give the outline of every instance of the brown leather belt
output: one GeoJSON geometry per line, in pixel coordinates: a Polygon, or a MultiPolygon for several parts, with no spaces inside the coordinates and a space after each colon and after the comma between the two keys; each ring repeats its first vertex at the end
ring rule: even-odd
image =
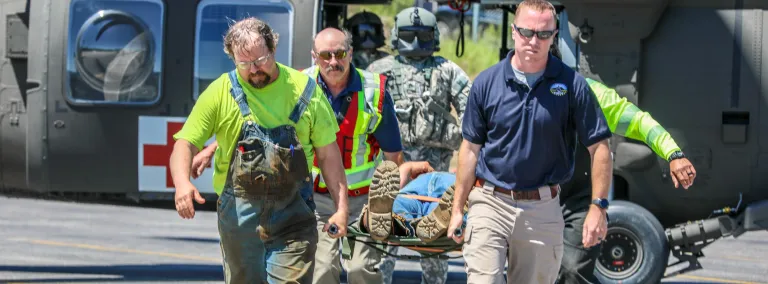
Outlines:
{"type": "MultiPolygon", "coordinates": [[[[501,194],[510,195],[516,200],[542,200],[538,189],[534,190],[528,190],[524,191],[507,189],[495,186],[493,186],[494,192],[503,193],[501,194]]],[[[558,184],[549,186],[552,198],[556,197],[558,193],[558,184]]],[[[482,179],[477,179],[475,185],[477,187],[483,187],[486,181],[482,179]]]]}

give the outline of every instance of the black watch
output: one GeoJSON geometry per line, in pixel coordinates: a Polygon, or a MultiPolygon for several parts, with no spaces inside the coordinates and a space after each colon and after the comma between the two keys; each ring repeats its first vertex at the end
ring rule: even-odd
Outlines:
{"type": "Polygon", "coordinates": [[[683,152],[681,151],[675,151],[669,156],[668,161],[669,162],[676,159],[685,158],[685,156],[683,152]]]}
{"type": "Polygon", "coordinates": [[[603,209],[607,209],[609,205],[609,201],[607,199],[597,198],[595,199],[593,199],[591,203],[598,206],[599,208],[603,209]]]}

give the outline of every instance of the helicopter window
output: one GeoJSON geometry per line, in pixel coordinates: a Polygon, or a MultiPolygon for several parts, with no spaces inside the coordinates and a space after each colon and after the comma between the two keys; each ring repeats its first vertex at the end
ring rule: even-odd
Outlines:
{"type": "Polygon", "coordinates": [[[236,68],[233,62],[223,51],[223,39],[227,30],[232,22],[251,16],[256,17],[267,22],[270,26],[279,36],[275,57],[276,61],[291,67],[293,23],[293,6],[286,0],[268,1],[238,0],[221,1],[217,0],[202,0],[198,6],[197,15],[195,51],[193,96],[195,100],[210,83],[225,73],[236,68]]]}
{"type": "Polygon", "coordinates": [[[67,64],[66,81],[67,99],[74,104],[83,104],[152,105],[161,99],[161,90],[162,42],[164,26],[164,3],[158,0],[101,1],[90,0],[72,0],[70,5],[67,53],[67,64]]]}

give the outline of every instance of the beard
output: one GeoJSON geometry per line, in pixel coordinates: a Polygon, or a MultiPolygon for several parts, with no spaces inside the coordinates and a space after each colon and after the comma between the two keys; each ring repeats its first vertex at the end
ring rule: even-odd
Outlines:
{"type": "Polygon", "coordinates": [[[259,89],[263,88],[267,86],[271,80],[271,76],[267,73],[262,71],[258,71],[255,73],[253,73],[249,75],[249,77],[248,82],[255,88],[259,89]]]}

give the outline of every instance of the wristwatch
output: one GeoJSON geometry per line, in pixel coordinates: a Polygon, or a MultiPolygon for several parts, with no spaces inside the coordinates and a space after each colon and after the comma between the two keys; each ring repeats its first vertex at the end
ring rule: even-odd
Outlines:
{"type": "Polygon", "coordinates": [[[685,158],[685,156],[683,152],[678,150],[678,151],[673,152],[669,157],[668,160],[668,162],[672,162],[671,161],[676,159],[685,158]]]}
{"type": "Polygon", "coordinates": [[[593,199],[591,203],[598,206],[599,208],[603,209],[607,209],[609,205],[609,201],[607,199],[597,198],[595,199],[593,199]]]}

